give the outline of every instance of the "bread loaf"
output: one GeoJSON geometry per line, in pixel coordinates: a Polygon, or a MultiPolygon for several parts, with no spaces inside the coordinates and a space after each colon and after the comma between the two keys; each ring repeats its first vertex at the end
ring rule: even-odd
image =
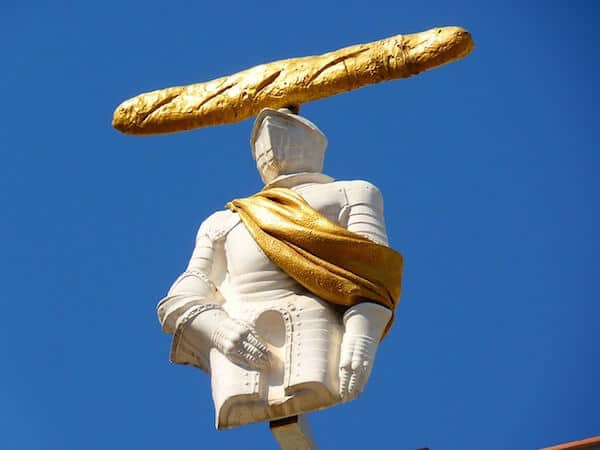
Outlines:
{"type": "Polygon", "coordinates": [[[122,133],[142,135],[170,133],[209,126],[233,123],[255,116],[265,107],[278,108],[290,105],[297,105],[356,89],[360,87],[392,79],[405,78],[464,57],[472,50],[473,44],[470,34],[464,29],[457,27],[445,27],[408,35],[399,35],[371,43],[355,45],[321,55],[289,59],[256,66],[229,76],[202,83],[163,89],[139,95],[122,103],[114,113],[113,126],[122,133]]]}

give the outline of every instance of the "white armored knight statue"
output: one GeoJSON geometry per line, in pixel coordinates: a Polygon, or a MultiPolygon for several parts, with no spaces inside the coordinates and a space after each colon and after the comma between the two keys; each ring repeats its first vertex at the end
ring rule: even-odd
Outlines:
{"type": "Polygon", "coordinates": [[[369,377],[379,343],[391,323],[394,308],[400,294],[402,257],[388,247],[383,215],[382,196],[376,187],[366,181],[336,181],[321,172],[328,139],[313,123],[287,110],[264,109],[258,116],[252,132],[251,147],[265,188],[254,196],[229,203],[228,209],[214,213],[200,227],[192,257],[186,270],[176,281],[158,307],[158,315],[165,332],[173,334],[171,361],[193,365],[211,374],[217,426],[221,429],[259,421],[278,419],[325,407],[354,398],[362,391],[369,377]]]}
{"type": "Polygon", "coordinates": [[[126,134],[145,135],[179,132],[202,127],[234,123],[257,115],[251,139],[252,151],[265,186],[262,191],[250,197],[229,202],[226,210],[215,213],[201,224],[190,263],[158,306],[158,315],[164,331],[173,335],[171,361],[196,366],[210,374],[218,429],[261,421],[271,420],[271,429],[283,450],[315,449],[301,414],[355,398],[364,388],[370,374],[379,342],[389,329],[400,294],[402,257],[387,246],[381,194],[376,187],[366,181],[335,181],[321,172],[327,141],[322,132],[309,121],[281,107],[302,104],[391,79],[406,78],[462,58],[474,48],[469,32],[459,27],[446,27],[354,45],[319,55],[275,61],[204,82],[146,92],[122,102],[115,111],[112,126],[126,134]]]}

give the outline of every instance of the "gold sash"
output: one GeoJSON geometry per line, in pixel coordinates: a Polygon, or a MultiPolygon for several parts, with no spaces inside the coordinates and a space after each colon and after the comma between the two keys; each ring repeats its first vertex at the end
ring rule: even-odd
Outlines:
{"type": "MultiPolygon", "coordinates": [[[[234,200],[226,205],[238,214],[253,238],[266,255],[281,269],[309,291],[320,298],[337,305],[351,306],[366,301],[378,303],[394,311],[401,293],[401,281],[403,262],[401,255],[389,247],[375,243],[334,223],[313,208],[297,193],[289,189],[276,187],[264,190],[248,198],[234,200]]],[[[392,324],[391,319],[386,329],[386,334],[392,324]]]]}

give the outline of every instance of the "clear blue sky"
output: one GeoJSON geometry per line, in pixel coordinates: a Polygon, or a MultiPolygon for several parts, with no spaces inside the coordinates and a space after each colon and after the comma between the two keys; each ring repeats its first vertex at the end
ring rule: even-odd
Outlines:
{"type": "Polygon", "coordinates": [[[125,137],[110,128],[112,110],[123,100],[144,91],[210,79],[270,60],[320,53],[353,44],[445,25],[461,25],[472,31],[477,47],[467,59],[409,80],[394,81],[306,105],[302,111],[330,137],[325,171],[338,179],[368,179],[383,190],[390,243],[405,256],[405,286],[394,329],[380,349],[371,381],[360,400],[310,416],[321,449],[412,449],[429,446],[434,450],[525,450],[600,434],[599,180],[598,6],[596,2],[443,2],[230,2],[154,1],[52,2],[7,0],[0,6],[1,103],[0,114],[0,203],[1,207],[0,448],[8,450],[155,449],[276,449],[265,423],[220,433],[215,430],[208,377],[193,369],[168,364],[169,337],[161,333],[154,307],[187,262],[200,221],[229,200],[261,189],[247,145],[252,121],[176,135],[146,138],[125,137]]]}

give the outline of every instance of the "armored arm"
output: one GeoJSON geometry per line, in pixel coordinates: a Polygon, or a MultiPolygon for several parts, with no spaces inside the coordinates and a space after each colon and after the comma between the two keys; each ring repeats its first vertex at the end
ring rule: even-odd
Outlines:
{"type": "MultiPolygon", "coordinates": [[[[340,352],[340,394],[342,398],[348,400],[356,396],[363,390],[372,369],[377,348],[386,326],[392,315],[392,311],[380,305],[369,302],[363,302],[348,309],[343,316],[343,321],[345,329],[340,352]]],[[[383,214],[383,199],[379,190],[373,184],[363,181],[353,181],[345,189],[347,205],[341,212],[340,222],[345,224],[347,229],[383,245],[387,245],[387,237],[383,214]]]]}
{"type": "Polygon", "coordinates": [[[382,245],[387,245],[388,241],[383,212],[383,198],[381,193],[375,185],[366,181],[357,180],[348,183],[344,189],[346,204],[342,209],[340,213],[340,223],[344,224],[348,230],[354,232],[382,245]]]}
{"type": "Polygon", "coordinates": [[[210,325],[217,322],[225,313],[221,308],[223,300],[218,293],[216,286],[222,281],[225,271],[222,236],[225,234],[219,231],[225,228],[227,221],[222,211],[211,216],[202,223],[197,234],[195,247],[187,268],[175,281],[168,292],[167,296],[160,301],[157,308],[158,316],[164,332],[174,335],[173,339],[170,358],[175,363],[194,365],[208,371],[209,364],[210,338],[210,325]],[[201,315],[205,323],[205,332],[200,336],[191,336],[191,323],[201,315]]]}
{"type": "Polygon", "coordinates": [[[226,259],[224,249],[224,241],[227,234],[239,219],[228,210],[212,214],[201,226],[197,235],[195,248],[186,270],[174,283],[165,298],[161,300],[158,306],[158,316],[164,331],[173,335],[170,359],[173,363],[190,364],[210,372],[210,350],[215,347],[235,363],[261,365],[267,362],[267,350],[247,324],[232,319],[221,307],[224,301],[217,288],[222,282],[226,273],[226,259]]]}

